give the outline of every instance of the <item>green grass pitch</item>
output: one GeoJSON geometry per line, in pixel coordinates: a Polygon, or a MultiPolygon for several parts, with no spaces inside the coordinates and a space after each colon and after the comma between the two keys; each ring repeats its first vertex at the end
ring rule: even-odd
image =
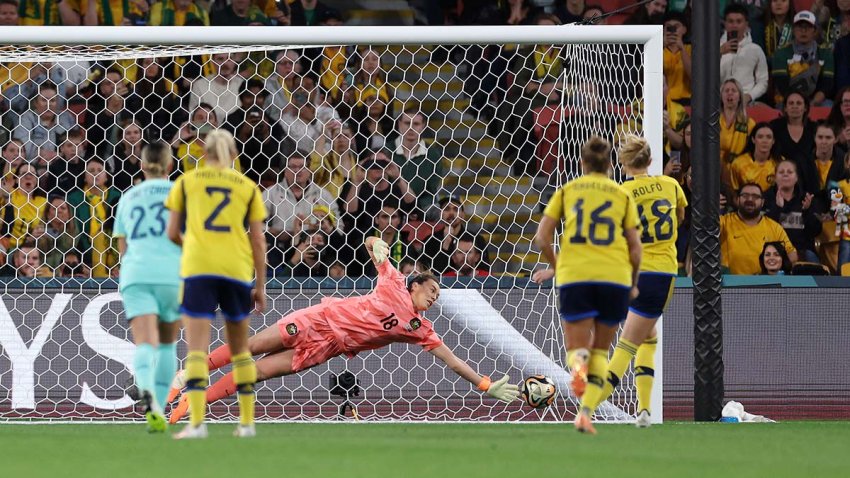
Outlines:
{"type": "Polygon", "coordinates": [[[303,423],[259,424],[257,438],[240,440],[232,437],[233,424],[211,424],[209,439],[179,443],[166,435],[147,435],[142,424],[133,425],[89,424],[0,424],[0,475],[11,477],[219,477],[367,477],[430,478],[469,477],[500,478],[528,476],[568,477],[749,477],[850,476],[850,425],[846,422],[790,422],[773,424],[669,423],[641,431],[629,425],[600,425],[598,436],[584,436],[573,431],[571,424],[318,424],[303,423]]]}

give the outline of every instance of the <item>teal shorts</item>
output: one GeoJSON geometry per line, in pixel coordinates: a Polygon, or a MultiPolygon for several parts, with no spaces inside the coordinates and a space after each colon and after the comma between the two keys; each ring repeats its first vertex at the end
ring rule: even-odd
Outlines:
{"type": "Polygon", "coordinates": [[[177,321],[180,317],[178,310],[180,305],[180,286],[144,284],[133,284],[123,288],[121,292],[126,316],[129,320],[142,315],[157,315],[159,322],[172,323],[177,321]]]}

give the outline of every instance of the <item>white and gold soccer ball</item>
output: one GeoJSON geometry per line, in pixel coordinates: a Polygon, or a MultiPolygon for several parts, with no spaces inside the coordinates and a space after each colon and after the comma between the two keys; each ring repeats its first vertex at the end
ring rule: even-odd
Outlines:
{"type": "Polygon", "coordinates": [[[529,406],[539,409],[545,408],[553,403],[557,395],[557,390],[553,381],[548,377],[544,375],[533,375],[525,379],[522,385],[521,394],[523,399],[529,406]]]}

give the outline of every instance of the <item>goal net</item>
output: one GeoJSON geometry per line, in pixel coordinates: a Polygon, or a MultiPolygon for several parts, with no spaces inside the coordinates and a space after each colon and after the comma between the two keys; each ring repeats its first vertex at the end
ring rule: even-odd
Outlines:
{"type": "MultiPolygon", "coordinates": [[[[268,212],[269,311],[251,318],[252,333],[273,325],[280,317],[329,297],[369,293],[375,273],[361,244],[366,236],[380,235],[391,245],[391,261],[406,274],[430,270],[441,276],[443,296],[426,315],[447,346],[482,375],[509,375],[515,384],[533,373],[549,375],[560,392],[553,406],[539,411],[517,402],[506,405],[483,395],[421,348],[402,344],[331,361],[295,375],[268,380],[257,386],[257,418],[265,421],[351,418],[342,406],[348,399],[363,420],[559,421],[572,419],[577,403],[569,390],[555,290],[530,283],[529,274],[543,264],[531,241],[543,208],[557,187],[580,174],[577,151],[594,134],[614,142],[627,131],[647,136],[656,152],[661,152],[661,51],[658,27],[562,27],[437,29],[359,28],[97,28],[71,31],[55,27],[17,29],[0,50],[2,85],[2,269],[0,319],[0,419],[127,420],[139,418],[129,392],[134,351],[115,278],[121,273],[112,228],[114,208],[122,193],[141,180],[140,147],[154,141],[167,141],[174,150],[174,177],[204,165],[203,140],[214,127],[233,131],[240,152],[236,167],[260,185],[268,212]],[[356,376],[358,395],[334,394],[331,381],[346,371],[356,376]]],[[[598,413],[600,420],[627,421],[635,411],[636,398],[630,376],[598,413]]],[[[230,420],[238,413],[234,399],[210,404],[214,418],[230,420]]],[[[222,322],[214,322],[212,348],[223,342],[222,322]]],[[[659,372],[655,410],[661,415],[659,372]]],[[[211,383],[220,378],[227,368],[212,373],[211,383]]],[[[182,338],[177,353],[186,355],[182,338]]],[[[614,160],[614,177],[622,177],[614,160]]]]}

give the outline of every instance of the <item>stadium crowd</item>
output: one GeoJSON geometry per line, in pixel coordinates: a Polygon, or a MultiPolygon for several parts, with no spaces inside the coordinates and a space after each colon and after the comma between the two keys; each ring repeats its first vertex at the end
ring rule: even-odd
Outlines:
{"type": "MultiPolygon", "coordinates": [[[[446,173],[442,147],[425,136],[429,119],[419,106],[397,99],[379,48],[331,47],[134,60],[0,64],[0,142],[2,149],[0,275],[16,277],[113,277],[120,274],[112,231],[114,208],[121,194],[141,179],[140,152],[145,143],[163,139],[174,148],[175,176],[203,165],[204,136],[217,127],[234,133],[240,152],[235,167],[261,186],[267,211],[268,266],[274,277],[338,277],[376,274],[359,246],[367,236],[379,236],[391,246],[391,258],[404,272],[429,270],[442,275],[479,276],[490,273],[489,244],[467,222],[464,198],[442,188],[446,173]]],[[[721,83],[722,257],[729,274],[839,273],[850,261],[850,229],[841,228],[840,204],[850,204],[850,0],[729,0],[720,2],[721,83]],[[767,246],[785,259],[780,267],[765,259],[767,246]]],[[[551,46],[521,48],[495,45],[434,49],[430,61],[468,68],[463,90],[471,100],[467,114],[485,122],[505,160],[517,175],[552,176],[570,167],[570,158],[554,158],[544,144],[550,131],[534,127],[540,110],[550,105],[571,103],[573,97],[594,98],[594,85],[578,85],[583,94],[566,98],[560,81],[568,60],[564,49],[551,46]]],[[[582,21],[664,25],[665,125],[664,173],[677,179],[690,194],[690,0],[655,0],[629,13],[595,19],[628,1],[466,0],[421,3],[423,21],[450,24],[555,25],[582,21]]],[[[0,0],[0,25],[110,25],[145,26],[254,25],[258,26],[343,25],[347,15],[314,0],[205,2],[197,0],[107,2],[0,0]]],[[[614,140],[640,116],[596,104],[588,120],[614,140]]],[[[689,220],[680,227],[679,257],[683,275],[689,269],[689,220]]],[[[554,136],[575,134],[557,124],[554,136]]],[[[619,106],[639,112],[640,103],[619,106]]]]}

